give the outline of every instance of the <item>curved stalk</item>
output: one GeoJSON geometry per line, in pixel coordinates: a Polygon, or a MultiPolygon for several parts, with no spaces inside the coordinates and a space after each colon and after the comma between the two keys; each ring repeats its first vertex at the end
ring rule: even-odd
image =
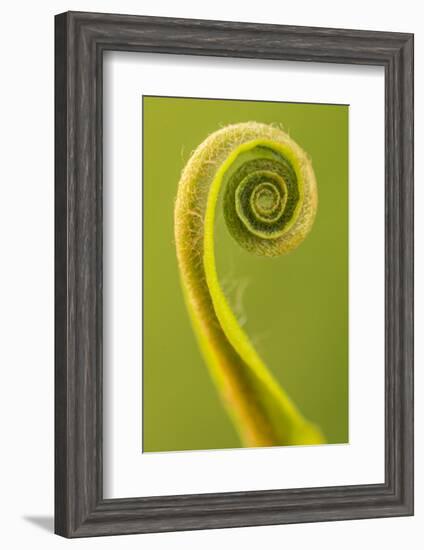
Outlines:
{"type": "Polygon", "coordinates": [[[324,439],[318,427],[307,421],[268,370],[238,322],[226,299],[218,280],[215,259],[215,214],[220,190],[224,189],[223,208],[228,230],[241,246],[253,253],[268,256],[285,254],[299,245],[311,229],[317,208],[317,195],[316,182],[311,163],[304,151],[282,129],[255,122],[249,122],[228,126],[210,135],[193,153],[181,175],[175,209],[175,231],[177,255],[186,303],[199,344],[216,383],[219,392],[245,446],[301,445],[323,443],[324,439]]]}

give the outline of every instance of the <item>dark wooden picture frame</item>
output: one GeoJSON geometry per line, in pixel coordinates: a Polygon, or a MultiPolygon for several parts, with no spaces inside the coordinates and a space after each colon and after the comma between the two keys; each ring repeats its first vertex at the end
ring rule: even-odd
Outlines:
{"type": "Polygon", "coordinates": [[[55,24],[55,382],[55,532],[66,537],[76,537],[293,523],[413,515],[413,34],[332,29],[69,12],[56,16],[55,24]],[[385,69],[385,482],[381,484],[120,499],[104,499],[102,485],[102,163],[102,57],[105,50],[114,50],[348,64],[379,65],[385,69]]]}

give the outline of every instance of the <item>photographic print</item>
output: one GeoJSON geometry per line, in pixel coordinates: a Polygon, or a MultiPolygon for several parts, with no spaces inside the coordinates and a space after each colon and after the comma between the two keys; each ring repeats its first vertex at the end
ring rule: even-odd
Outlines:
{"type": "Polygon", "coordinates": [[[70,538],[409,516],[414,514],[413,330],[413,121],[414,35],[403,33],[66,11],[55,19],[55,533],[70,538]]]}
{"type": "Polygon", "coordinates": [[[143,170],[143,360],[143,452],[155,452],[348,443],[348,105],[254,101],[223,99],[142,96],[143,170]]]}

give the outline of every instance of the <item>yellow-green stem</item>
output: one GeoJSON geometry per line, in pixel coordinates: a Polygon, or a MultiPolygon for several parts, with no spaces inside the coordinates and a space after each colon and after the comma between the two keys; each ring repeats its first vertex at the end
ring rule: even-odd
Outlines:
{"type": "Polygon", "coordinates": [[[277,256],[288,252],[298,246],[311,229],[317,208],[317,194],[315,178],[311,163],[305,152],[282,130],[273,126],[252,122],[228,126],[212,134],[195,150],[184,169],[179,183],[175,211],[175,233],[177,254],[185,300],[199,344],[216,383],[220,394],[245,446],[301,445],[324,443],[320,429],[306,420],[268,370],[235,317],[220,286],[216,269],[214,234],[215,215],[220,189],[224,191],[223,208],[228,229],[239,244],[251,252],[265,256],[277,256]]]}

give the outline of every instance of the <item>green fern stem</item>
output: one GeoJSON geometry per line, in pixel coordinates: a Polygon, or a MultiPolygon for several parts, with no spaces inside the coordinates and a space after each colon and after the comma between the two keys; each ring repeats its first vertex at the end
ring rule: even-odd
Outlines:
{"type": "Polygon", "coordinates": [[[224,295],[218,279],[215,258],[215,216],[219,193],[222,188],[224,215],[228,229],[238,244],[253,253],[265,256],[276,256],[287,253],[299,245],[311,229],[317,208],[317,195],[316,182],[311,163],[304,151],[282,130],[273,126],[252,122],[229,125],[213,133],[195,150],[184,169],[179,183],[175,209],[175,232],[177,256],[185,299],[197,339],[224,403],[245,446],[301,445],[324,443],[320,429],[305,419],[286,393],[273,377],[240,326],[224,295]]]}

